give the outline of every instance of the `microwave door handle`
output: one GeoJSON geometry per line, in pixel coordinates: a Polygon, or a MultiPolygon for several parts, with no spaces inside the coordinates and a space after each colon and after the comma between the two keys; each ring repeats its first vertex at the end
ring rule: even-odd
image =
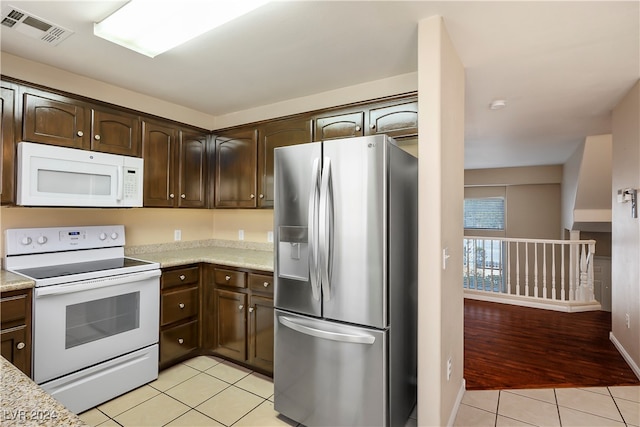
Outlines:
{"type": "Polygon", "coordinates": [[[121,166],[117,166],[117,195],[116,199],[120,202],[123,198],[124,182],[123,171],[123,167],[121,166]]]}

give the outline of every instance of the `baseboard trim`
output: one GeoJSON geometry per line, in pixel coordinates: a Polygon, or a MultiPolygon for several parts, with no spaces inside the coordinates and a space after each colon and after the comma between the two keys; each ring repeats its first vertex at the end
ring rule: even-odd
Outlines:
{"type": "Polygon", "coordinates": [[[462,400],[466,389],[466,381],[467,380],[463,379],[454,405],[448,421],[446,426],[453,426],[462,400]]]}
{"type": "Polygon", "coordinates": [[[631,357],[627,352],[620,342],[616,338],[612,331],[611,331],[609,335],[610,340],[614,345],[619,352],[630,367],[638,379],[640,379],[640,367],[631,357]]]}
{"type": "Polygon", "coordinates": [[[529,297],[506,294],[495,294],[488,292],[464,289],[464,298],[490,302],[494,302],[522,306],[532,308],[537,308],[570,313],[576,312],[593,311],[597,311],[601,310],[601,304],[596,301],[590,302],[547,300],[529,297]]]}

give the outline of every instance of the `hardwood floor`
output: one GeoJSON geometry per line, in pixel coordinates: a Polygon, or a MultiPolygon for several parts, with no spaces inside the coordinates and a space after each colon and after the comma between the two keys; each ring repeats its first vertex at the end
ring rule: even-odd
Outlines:
{"type": "Polygon", "coordinates": [[[464,355],[465,359],[464,374],[467,390],[533,388],[592,387],[639,384],[640,382],[609,339],[611,327],[611,314],[603,311],[578,313],[566,313],[465,299],[464,308],[464,355]]]}

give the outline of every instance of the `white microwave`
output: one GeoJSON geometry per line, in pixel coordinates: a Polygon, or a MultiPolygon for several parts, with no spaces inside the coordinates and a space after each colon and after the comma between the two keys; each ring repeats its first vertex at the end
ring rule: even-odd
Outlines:
{"type": "Polygon", "coordinates": [[[108,207],[141,207],[143,203],[143,159],[139,158],[26,142],[20,142],[18,146],[17,205],[24,206],[108,207]]]}

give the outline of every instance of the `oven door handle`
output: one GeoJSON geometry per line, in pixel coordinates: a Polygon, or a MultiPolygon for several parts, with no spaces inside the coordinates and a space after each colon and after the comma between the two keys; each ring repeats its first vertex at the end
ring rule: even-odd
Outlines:
{"type": "Polygon", "coordinates": [[[161,276],[161,270],[150,270],[143,272],[130,273],[104,278],[94,279],[64,284],[41,287],[35,289],[35,297],[38,298],[46,296],[58,295],[74,293],[119,285],[141,281],[161,276]]]}

